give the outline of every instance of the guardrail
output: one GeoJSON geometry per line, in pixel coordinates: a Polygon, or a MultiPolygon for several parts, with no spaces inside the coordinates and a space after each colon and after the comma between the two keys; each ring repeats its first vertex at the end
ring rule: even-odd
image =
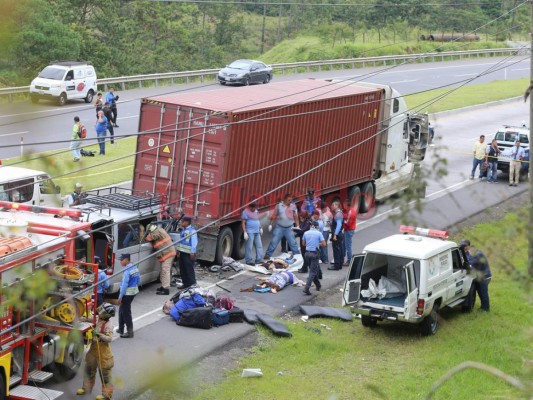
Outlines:
{"type": "MultiPolygon", "coordinates": [[[[502,48],[498,49],[488,49],[457,51],[435,52],[430,53],[399,55],[327,60],[285,63],[272,64],[273,71],[284,75],[289,72],[294,73],[328,70],[333,70],[339,67],[343,69],[347,66],[354,69],[360,67],[394,65],[405,63],[414,63],[442,61],[476,57],[491,57],[517,55],[526,55],[530,53],[530,48],[502,48]]],[[[138,88],[142,88],[144,82],[150,82],[156,87],[160,86],[163,81],[172,86],[176,80],[187,83],[192,79],[199,79],[201,83],[207,80],[215,80],[219,69],[206,69],[202,70],[175,72],[128,76],[98,79],[98,85],[103,87],[104,92],[111,84],[120,86],[122,91],[127,90],[127,83],[137,83],[138,88]]],[[[0,88],[0,96],[8,96],[8,101],[12,103],[13,95],[29,93],[29,86],[22,87],[0,88]]]]}

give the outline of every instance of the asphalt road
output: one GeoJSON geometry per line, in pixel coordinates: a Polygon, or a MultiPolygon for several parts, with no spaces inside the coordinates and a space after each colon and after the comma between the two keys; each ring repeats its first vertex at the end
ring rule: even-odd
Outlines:
{"type": "MultiPolygon", "coordinates": [[[[278,81],[311,78],[349,78],[391,85],[404,95],[432,89],[470,79],[482,74],[474,83],[480,83],[494,80],[517,79],[529,76],[529,59],[524,56],[517,56],[512,58],[485,58],[437,63],[411,64],[371,68],[316,72],[300,74],[276,75],[273,80],[278,81]]],[[[41,100],[38,104],[34,105],[29,101],[21,103],[0,105],[0,160],[34,152],[67,148],[74,117],[77,114],[88,128],[88,138],[95,138],[94,125],[95,115],[93,106],[79,101],[69,103],[63,107],[58,107],[54,103],[41,100]]],[[[209,90],[225,90],[230,96],[238,87],[223,87],[216,83],[208,84],[191,84],[166,87],[130,90],[124,92],[116,91],[120,96],[118,107],[118,123],[120,127],[114,131],[116,135],[129,135],[138,133],[139,102],[141,98],[167,93],[209,90]]]]}
{"type": "MultiPolygon", "coordinates": [[[[424,208],[421,213],[413,212],[412,217],[415,224],[439,229],[446,229],[490,207],[504,204],[506,200],[528,189],[524,182],[517,188],[507,186],[505,176],[501,176],[498,185],[468,179],[471,166],[471,147],[481,132],[490,136],[502,123],[515,123],[527,118],[527,104],[517,101],[439,115],[437,120],[438,130],[436,144],[430,151],[424,163],[428,170],[432,170],[438,154],[447,158],[448,175],[441,180],[434,179],[429,186],[424,208]]],[[[115,361],[114,375],[118,380],[114,399],[132,399],[152,382],[152,378],[180,363],[191,363],[252,332],[255,328],[246,324],[232,324],[206,331],[175,326],[170,317],[165,317],[160,310],[164,299],[155,295],[156,283],[142,289],[133,304],[135,335],[133,340],[119,339],[113,342],[115,361]]],[[[247,273],[227,273],[223,276],[232,276],[231,280],[219,281],[220,285],[228,289],[236,300],[236,304],[242,308],[251,308],[274,315],[280,315],[311,299],[302,295],[300,288],[290,287],[276,295],[238,292],[240,288],[251,287],[254,283],[255,274],[247,273]]],[[[354,238],[354,251],[359,252],[368,243],[397,232],[398,223],[388,218],[398,211],[390,206],[382,206],[374,218],[359,222],[354,238]]],[[[339,272],[324,269],[323,287],[328,288],[340,287],[347,272],[347,267],[339,272]]],[[[82,376],[81,372],[71,382],[46,386],[66,392],[65,398],[72,398],[75,391],[81,384],[82,376]]],[[[201,286],[206,286],[219,279],[215,274],[198,274],[201,286]]],[[[264,244],[268,243],[269,237],[265,234],[264,244]]]]}

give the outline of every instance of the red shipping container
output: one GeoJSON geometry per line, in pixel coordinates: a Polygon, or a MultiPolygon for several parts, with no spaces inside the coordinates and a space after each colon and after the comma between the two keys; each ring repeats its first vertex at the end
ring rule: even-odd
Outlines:
{"type": "Polygon", "coordinates": [[[377,134],[381,113],[383,92],[379,89],[311,79],[263,85],[152,97],[142,100],[133,185],[133,189],[167,195],[171,206],[182,209],[188,215],[197,218],[200,225],[219,219],[221,225],[239,218],[241,208],[254,196],[266,196],[258,203],[271,206],[287,192],[303,194],[310,185],[317,188],[319,193],[328,193],[362,182],[371,181],[376,167],[377,134]]]}

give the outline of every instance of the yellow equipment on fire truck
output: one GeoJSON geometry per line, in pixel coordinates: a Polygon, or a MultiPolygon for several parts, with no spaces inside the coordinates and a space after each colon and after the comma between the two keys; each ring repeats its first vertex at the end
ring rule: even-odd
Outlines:
{"type": "Polygon", "coordinates": [[[96,299],[96,287],[90,287],[97,282],[98,268],[94,261],[94,246],[90,223],[80,221],[81,211],[73,209],[50,208],[0,201],[0,279],[2,291],[0,298],[0,399],[56,399],[64,393],[36,386],[54,376],[65,380],[73,378],[80,366],[84,353],[84,335],[94,327],[96,315],[92,294],[96,299]]]}

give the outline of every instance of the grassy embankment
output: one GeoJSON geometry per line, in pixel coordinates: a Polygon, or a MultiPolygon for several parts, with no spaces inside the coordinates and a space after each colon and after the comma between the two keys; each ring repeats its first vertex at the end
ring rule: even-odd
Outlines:
{"type": "MultiPolygon", "coordinates": [[[[348,323],[321,318],[302,322],[297,315],[288,315],[283,318],[292,333],[292,338],[276,338],[260,326],[258,343],[247,356],[238,360],[236,365],[222,364],[218,367],[226,372],[221,383],[212,385],[208,376],[202,375],[203,391],[188,387],[187,368],[178,372],[166,370],[167,376],[154,386],[152,394],[163,400],[182,398],[229,400],[318,399],[345,400],[364,399],[413,400],[424,399],[434,383],[452,368],[466,361],[475,361],[494,367],[521,380],[532,390],[533,356],[533,301],[527,287],[527,250],[526,227],[528,217],[526,209],[507,214],[502,220],[487,218],[492,221],[460,231],[453,239],[468,238],[488,255],[494,278],[490,286],[491,313],[480,312],[478,299],[473,313],[465,314],[458,309],[445,309],[441,311],[440,328],[435,336],[421,337],[415,326],[382,322],[375,328],[364,328],[358,319],[348,323]],[[240,375],[243,368],[262,368],[262,378],[243,379],[240,375]]],[[[457,374],[439,388],[433,398],[437,400],[462,399],[516,399],[529,397],[500,379],[483,371],[468,369],[457,374]]],[[[333,306],[340,306],[341,297],[340,293],[333,296],[333,306]]]]}
{"type": "MultiPolygon", "coordinates": [[[[136,147],[136,137],[117,140],[117,146],[106,145],[106,157],[83,157],[79,163],[72,162],[72,157],[69,149],[41,153],[30,155],[22,159],[16,158],[3,161],[7,165],[16,165],[46,171],[54,177],[55,182],[61,186],[63,194],[68,193],[75,182],[80,182],[88,189],[115,184],[132,179],[134,154],[136,147]],[[104,162],[108,163],[104,166],[100,166],[104,162]]],[[[526,79],[507,81],[499,81],[491,83],[465,86],[433,104],[426,106],[430,101],[447,92],[450,89],[443,89],[430,91],[405,97],[409,107],[419,108],[430,113],[464,107],[470,105],[499,100],[522,95],[527,87],[528,80],[526,79]]],[[[98,152],[98,144],[92,144],[83,148],[98,152]]]]}

